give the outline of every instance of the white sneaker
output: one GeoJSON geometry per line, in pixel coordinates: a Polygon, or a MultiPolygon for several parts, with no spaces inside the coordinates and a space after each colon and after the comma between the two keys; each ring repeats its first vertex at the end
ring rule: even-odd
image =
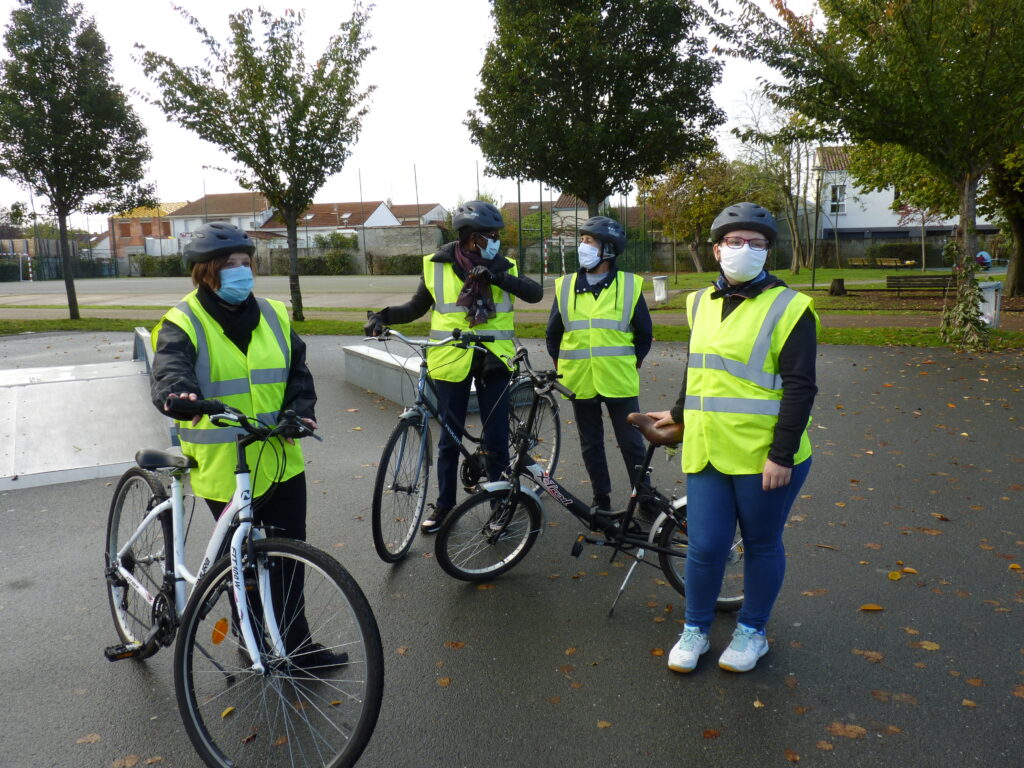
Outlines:
{"type": "Polygon", "coordinates": [[[759,659],[768,652],[768,642],[766,636],[751,627],[738,623],[731,642],[729,646],[721,656],[719,660],[719,667],[725,670],[735,672],[746,672],[752,670],[756,665],[759,659]]]}
{"type": "Polygon", "coordinates": [[[689,673],[695,668],[701,656],[709,650],[710,646],[708,635],[696,627],[689,625],[684,625],[684,630],[677,642],[670,651],[668,661],[668,668],[679,673],[689,673]]]}

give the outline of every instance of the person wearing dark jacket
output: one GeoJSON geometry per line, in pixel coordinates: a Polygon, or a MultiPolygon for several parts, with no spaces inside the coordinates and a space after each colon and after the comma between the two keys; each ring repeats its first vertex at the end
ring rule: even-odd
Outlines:
{"type": "Polygon", "coordinates": [[[730,645],[719,658],[719,667],[732,672],[749,672],[769,649],[765,628],[784,579],[785,555],[782,539],[786,519],[811,467],[811,447],[807,430],[816,393],[815,364],[819,321],[809,297],[790,288],[763,268],[778,231],[773,216],[761,206],[747,202],[726,207],[713,222],[711,234],[721,273],[714,285],[687,296],[687,316],[691,330],[687,366],[677,405],[669,412],[652,413],[658,427],[676,426],[683,439],[682,468],[687,477],[688,545],[685,574],[687,593],[684,631],[667,659],[671,671],[690,673],[710,646],[708,636],[737,524],[743,540],[744,600],[730,645]]]}
{"type": "MultiPolygon", "coordinates": [[[[280,411],[293,410],[310,428],[317,428],[314,410],[317,399],[311,373],[306,365],[305,344],[291,327],[286,308],[281,302],[254,297],[251,261],[256,246],[244,231],[226,222],[211,222],[197,228],[184,253],[196,288],[165,314],[151,333],[154,352],[151,376],[151,399],[160,412],[174,419],[183,454],[193,457],[199,465],[189,473],[194,494],[206,501],[215,518],[225,509],[235,490],[235,430],[215,426],[207,416],[189,416],[175,408],[176,400],[216,399],[266,423],[274,423],[280,411]]],[[[252,474],[253,513],[257,521],[288,538],[306,539],[306,487],[302,449],[295,441],[276,437],[247,447],[247,458],[252,474]]],[[[329,666],[344,663],[348,657],[312,642],[302,609],[302,595],[297,593],[285,598],[285,615],[290,617],[285,642],[304,665],[329,666]]]]}
{"type": "MultiPolygon", "coordinates": [[[[366,335],[377,336],[386,325],[412,322],[431,310],[431,338],[437,340],[449,337],[456,328],[494,337],[494,342],[485,342],[486,353],[449,346],[427,349],[428,371],[443,418],[458,431],[464,426],[471,386],[474,382],[483,425],[483,445],[488,457],[487,468],[489,479],[498,480],[509,463],[508,394],[511,375],[510,359],[514,356],[513,328],[514,324],[513,298],[536,304],[543,299],[543,287],[530,278],[519,276],[516,264],[500,255],[500,231],[504,225],[500,210],[486,201],[471,201],[459,206],[453,214],[453,225],[458,233],[458,241],[443,245],[435,253],[424,256],[421,281],[409,302],[368,313],[366,335]]],[[[436,503],[431,505],[422,523],[423,533],[436,533],[456,501],[459,449],[445,428],[440,430],[437,462],[438,494],[436,503]]]]}
{"type": "Polygon", "coordinates": [[[607,217],[595,215],[580,226],[579,272],[558,278],[555,285],[555,298],[546,330],[547,350],[562,377],[562,383],[576,394],[572,404],[586,470],[591,481],[594,511],[608,513],[611,508],[611,482],[605,453],[602,403],[607,410],[630,481],[635,486],[638,479],[646,486],[646,479],[636,477],[637,467],[644,462],[645,448],[641,434],[627,423],[627,415],[639,410],[639,368],[651,348],[653,333],[651,317],[642,292],[643,277],[617,269],[616,258],[625,250],[626,234],[621,224],[607,217]]]}

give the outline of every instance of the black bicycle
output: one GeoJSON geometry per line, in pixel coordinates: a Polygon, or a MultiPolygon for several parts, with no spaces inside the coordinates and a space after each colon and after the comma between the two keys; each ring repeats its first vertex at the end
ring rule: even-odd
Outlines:
{"type": "MultiPolygon", "coordinates": [[[[656,565],[645,559],[647,552],[654,553],[667,580],[680,594],[685,595],[684,570],[688,546],[686,498],[668,499],[649,483],[652,458],[658,447],[669,446],[675,441],[654,426],[654,420],[642,413],[631,414],[628,421],[641,431],[648,442],[644,463],[638,469],[638,481],[623,512],[607,513],[588,506],[550,476],[549,472],[530,457],[530,429],[540,404],[555,391],[571,399],[575,395],[558,381],[557,371],[533,372],[522,349],[516,356],[532,386],[534,397],[526,422],[512,438],[515,447],[514,470],[508,480],[487,484],[480,492],[467,499],[448,515],[434,542],[437,561],[450,576],[467,581],[487,581],[507,572],[527,555],[543,528],[541,499],[531,485],[522,481],[528,477],[587,527],[587,533],[579,534],[570,554],[578,558],[585,544],[612,548],[611,560],[621,553],[633,561],[610,608],[610,615],[638,564],[656,565]],[[636,514],[641,502],[654,519],[650,524],[636,514]]],[[[737,532],[728,560],[717,608],[724,611],[736,611],[743,603],[743,545],[737,532]]]]}
{"type": "MultiPolygon", "coordinates": [[[[394,339],[403,342],[419,354],[420,362],[414,403],[403,411],[383,450],[378,469],[371,505],[373,539],[376,552],[384,562],[395,563],[406,556],[415,538],[426,502],[432,461],[431,417],[436,419],[455,441],[463,457],[459,478],[467,492],[475,491],[487,474],[487,455],[481,444],[481,438],[442,419],[436,397],[427,396],[434,391],[427,373],[426,348],[450,345],[465,348],[469,354],[485,349],[479,343],[495,340],[491,336],[456,330],[447,338],[436,341],[410,339],[394,329],[385,328],[375,340],[384,341],[394,339]],[[478,447],[471,453],[462,443],[463,438],[478,447]]],[[[509,387],[510,455],[515,449],[511,435],[524,434],[527,451],[533,461],[551,473],[556,469],[560,445],[560,427],[557,398],[549,394],[536,401],[531,380],[520,375],[517,360],[509,387]],[[533,419],[527,427],[527,417],[533,411],[533,419]]]]}

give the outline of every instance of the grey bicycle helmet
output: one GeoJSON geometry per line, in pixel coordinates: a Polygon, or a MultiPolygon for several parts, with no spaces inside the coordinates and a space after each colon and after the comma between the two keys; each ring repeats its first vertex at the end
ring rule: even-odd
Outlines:
{"type": "Polygon", "coordinates": [[[187,266],[208,261],[219,256],[223,256],[242,251],[252,256],[256,249],[255,244],[245,231],[230,223],[221,221],[216,221],[203,224],[194,231],[184,253],[187,266]]]}
{"type": "Polygon", "coordinates": [[[626,231],[618,221],[605,216],[595,216],[586,220],[579,228],[579,233],[590,235],[602,243],[604,256],[611,257],[620,255],[624,252],[627,241],[626,231]]]}
{"type": "Polygon", "coordinates": [[[777,236],[777,227],[775,219],[769,211],[756,203],[742,202],[727,207],[714,219],[711,229],[711,240],[716,243],[729,232],[739,230],[752,230],[764,235],[769,241],[773,245],[777,236]]]}
{"type": "Polygon", "coordinates": [[[492,204],[485,201],[474,200],[464,203],[456,208],[453,217],[453,227],[458,231],[465,229],[475,232],[486,232],[500,229],[504,227],[503,218],[498,208],[492,204]]]}

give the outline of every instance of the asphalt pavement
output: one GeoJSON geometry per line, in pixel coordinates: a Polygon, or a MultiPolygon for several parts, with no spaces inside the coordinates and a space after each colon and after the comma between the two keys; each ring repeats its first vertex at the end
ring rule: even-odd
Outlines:
{"type": "MultiPolygon", "coordinates": [[[[387,668],[380,722],[359,766],[389,768],[532,766],[556,768],[651,765],[756,766],[974,766],[1019,768],[1024,752],[1024,570],[1024,411],[1024,354],[965,356],[943,349],[821,346],[819,353],[819,396],[813,419],[814,466],[787,526],[788,575],[768,630],[772,650],[750,674],[719,671],[714,660],[727,644],[735,619],[721,614],[712,630],[712,650],[692,675],[668,672],[665,656],[681,630],[684,602],[652,567],[637,571],[612,618],[606,614],[626,569],[597,550],[569,557],[578,525],[549,501],[543,534],[523,564],[484,588],[453,581],[432,560],[432,538],[418,538],[407,561],[392,567],[378,561],[371,545],[369,508],[376,461],[399,408],[345,382],[342,348],[356,338],[314,337],[306,340],[320,398],[318,416],[326,442],[307,444],[310,541],[337,557],[363,586],[381,626],[387,668]]],[[[183,730],[174,699],[170,649],[145,662],[107,663],[101,649],[115,642],[102,573],[102,550],[113,478],[0,493],[0,692],[0,766],[15,768],[155,765],[194,768],[200,765],[183,730]]],[[[110,361],[131,349],[128,334],[37,335],[0,339],[0,367],[110,361]]],[[[686,353],[683,344],[656,343],[642,371],[642,406],[657,411],[673,403],[686,353]]],[[[571,410],[563,405],[560,481],[588,497],[571,410]]],[[[685,493],[677,462],[658,460],[654,481],[665,492],[685,493]]],[[[609,439],[616,504],[625,500],[625,471],[609,439]]],[[[189,541],[208,536],[210,524],[200,509],[189,541]]],[[[539,341],[528,341],[535,363],[547,362],[539,341]]],[[[112,403],[111,428],[121,427],[112,403]]]]}

